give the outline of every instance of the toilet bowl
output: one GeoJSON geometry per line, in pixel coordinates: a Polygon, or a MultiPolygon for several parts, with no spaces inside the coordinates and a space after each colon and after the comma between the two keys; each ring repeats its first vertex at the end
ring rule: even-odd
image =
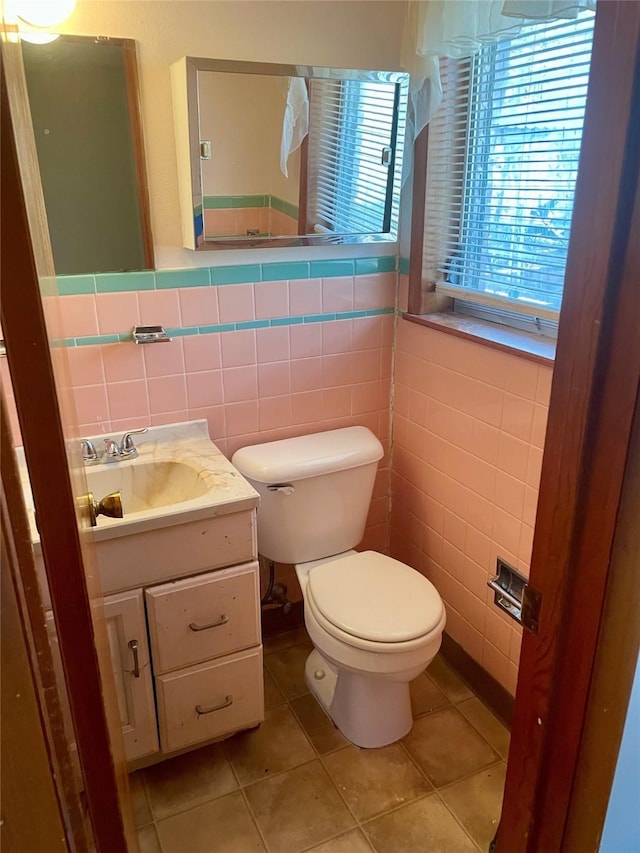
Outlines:
{"type": "Polygon", "coordinates": [[[436,590],[427,580],[404,564],[376,552],[353,552],[295,566],[304,599],[305,625],[315,648],[305,665],[305,676],[309,688],[346,738],[358,746],[367,748],[380,747],[396,741],[409,732],[413,722],[410,700],[409,682],[425,670],[439,649],[445,622],[444,608],[436,590]]]}
{"type": "Polygon", "coordinates": [[[409,683],[427,667],[439,649],[446,619],[444,606],[435,587],[420,573],[398,561],[377,552],[351,550],[362,541],[378,463],[383,454],[382,445],[366,427],[357,426],[241,448],[231,461],[256,489],[262,498],[258,511],[258,552],[270,561],[294,564],[304,600],[305,623],[314,646],[305,666],[307,685],[346,738],[360,747],[382,747],[406,735],[412,726],[409,683]]]}

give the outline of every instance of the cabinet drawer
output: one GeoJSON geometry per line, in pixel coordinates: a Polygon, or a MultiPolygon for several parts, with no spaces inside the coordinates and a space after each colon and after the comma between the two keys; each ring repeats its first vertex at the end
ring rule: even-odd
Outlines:
{"type": "Polygon", "coordinates": [[[234,654],[219,660],[156,678],[157,698],[161,745],[162,751],[167,753],[259,723],[264,719],[264,711],[262,661],[262,646],[247,651],[234,654]]]}
{"type": "Polygon", "coordinates": [[[260,644],[258,563],[252,563],[146,589],[146,595],[154,668],[157,675],[260,644]]]}

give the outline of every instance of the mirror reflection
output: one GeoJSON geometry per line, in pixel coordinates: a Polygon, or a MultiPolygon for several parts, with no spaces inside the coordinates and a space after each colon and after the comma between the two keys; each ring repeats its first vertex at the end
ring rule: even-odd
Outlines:
{"type": "Polygon", "coordinates": [[[369,242],[396,239],[404,138],[408,75],[397,72],[374,72],[233,62],[186,58],[173,67],[175,118],[179,160],[188,146],[190,162],[180,170],[193,181],[189,192],[182,192],[184,246],[200,249],[274,245],[315,245],[327,242],[369,242]],[[188,141],[181,123],[189,124],[188,141]]]}
{"type": "Polygon", "coordinates": [[[56,273],[73,274],[138,270],[154,266],[141,126],[138,104],[135,41],[124,39],[63,36],[48,44],[23,43],[22,49],[29,100],[56,273]]]}

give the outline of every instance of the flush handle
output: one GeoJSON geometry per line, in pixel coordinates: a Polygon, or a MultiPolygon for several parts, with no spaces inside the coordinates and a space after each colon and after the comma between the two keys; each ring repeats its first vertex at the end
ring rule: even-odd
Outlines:
{"type": "Polygon", "coordinates": [[[290,495],[294,493],[295,489],[291,483],[279,483],[275,484],[271,484],[267,485],[267,491],[272,492],[278,492],[282,493],[286,495],[290,495]]]}
{"type": "Polygon", "coordinates": [[[220,619],[214,622],[203,625],[199,625],[193,622],[189,624],[190,631],[197,632],[202,631],[221,626],[229,622],[229,615],[223,614],[220,619]]]}

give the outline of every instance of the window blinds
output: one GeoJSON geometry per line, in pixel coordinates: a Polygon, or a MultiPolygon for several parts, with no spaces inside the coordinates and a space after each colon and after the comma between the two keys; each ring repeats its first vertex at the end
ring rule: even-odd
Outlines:
{"type": "Polygon", "coordinates": [[[310,229],[347,234],[379,233],[397,229],[399,187],[401,167],[399,155],[404,138],[404,116],[399,118],[400,84],[369,82],[354,80],[311,80],[310,87],[309,173],[307,218],[310,229]]]}
{"type": "Polygon", "coordinates": [[[560,308],[589,73],[594,15],[589,12],[574,20],[532,25],[511,41],[484,48],[470,60],[444,60],[442,70],[444,98],[439,112],[430,124],[423,279],[437,283],[437,289],[460,298],[484,304],[503,305],[510,310],[541,317],[555,318],[560,308]]]}

